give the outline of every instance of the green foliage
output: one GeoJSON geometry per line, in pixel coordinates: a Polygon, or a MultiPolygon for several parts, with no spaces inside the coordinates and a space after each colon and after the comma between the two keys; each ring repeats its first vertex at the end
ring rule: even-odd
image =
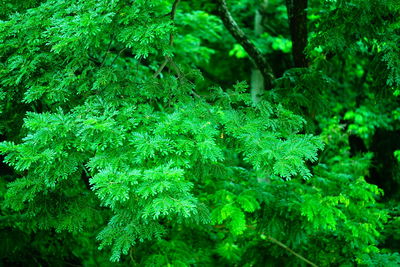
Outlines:
{"type": "Polygon", "coordinates": [[[349,111],[344,115],[344,119],[353,121],[355,122],[349,125],[349,131],[367,140],[373,136],[375,129],[380,128],[391,128],[391,119],[389,114],[378,110],[377,109],[373,110],[365,106],[361,106],[354,111],[349,111]]]}
{"type": "Polygon", "coordinates": [[[400,262],[398,242],[399,212],[398,196],[376,180],[385,178],[395,189],[400,183],[394,175],[379,172],[386,168],[395,173],[398,164],[400,144],[387,147],[379,145],[381,130],[391,131],[396,138],[399,128],[398,100],[395,95],[399,85],[398,15],[400,8],[397,1],[309,1],[310,41],[307,48],[310,68],[290,68],[292,45],[284,0],[271,1],[263,14],[266,33],[253,37],[253,16],[261,1],[228,1],[232,14],[269,60],[278,76],[272,88],[257,105],[251,101],[249,84],[248,75],[253,66],[243,48],[223,28],[212,1],[182,1],[177,10],[172,10],[175,1],[118,0],[110,1],[93,0],[73,1],[48,0],[19,2],[8,0],[0,14],[0,150],[2,157],[0,180],[0,260],[6,265],[35,264],[39,265],[126,266],[298,266],[304,264],[292,251],[321,266],[397,266],[400,262]],[[353,143],[352,136],[359,137],[365,149],[353,143]]]}

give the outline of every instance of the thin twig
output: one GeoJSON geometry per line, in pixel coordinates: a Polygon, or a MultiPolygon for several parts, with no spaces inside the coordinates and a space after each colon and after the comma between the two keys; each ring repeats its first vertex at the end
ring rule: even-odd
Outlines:
{"type": "MultiPolygon", "coordinates": [[[[175,0],[172,7],[171,14],[170,12],[170,17],[171,21],[174,21],[175,19],[177,7],[178,7],[180,0],[175,0]]],[[[169,43],[171,47],[172,45],[173,47],[174,37],[173,33],[170,33],[170,39],[169,43]]]]}
{"type": "Polygon", "coordinates": [[[176,64],[171,58],[167,57],[166,57],[169,61],[176,73],[178,75],[178,79],[182,79],[181,78],[185,76],[183,75],[182,74],[182,73],[178,66],[176,64]]]}
{"type": "Polygon", "coordinates": [[[115,57],[111,63],[112,66],[114,63],[121,54],[121,53],[127,49],[127,47],[126,47],[122,49],[121,49],[117,55],[115,57]]]}
{"type": "Polygon", "coordinates": [[[114,38],[113,35],[110,39],[110,41],[108,45],[107,52],[105,54],[101,63],[101,66],[99,67],[103,67],[103,66],[108,55],[110,51],[110,49],[114,38]]]}
{"type": "Polygon", "coordinates": [[[153,75],[153,78],[155,78],[160,74],[167,64],[168,62],[168,58],[166,57],[164,61],[153,75]]]}
{"type": "MultiPolygon", "coordinates": [[[[179,80],[183,80],[182,79],[187,82],[194,86],[193,82],[192,82],[185,77],[185,76],[173,60],[173,59],[166,56],[166,57],[172,66],[172,67],[175,71],[177,75],[179,80]]],[[[191,89],[191,93],[197,98],[202,98],[202,97],[192,90],[191,89]]]]}
{"type": "MultiPolygon", "coordinates": [[[[278,240],[272,237],[265,234],[266,233],[261,233],[261,234],[272,242],[283,248],[289,252],[305,262],[314,267],[318,267],[319,266],[294,251],[278,240]]],[[[252,225],[246,225],[247,228],[254,230],[256,230],[256,227],[252,225]]],[[[214,228],[224,228],[227,226],[223,225],[214,225],[214,228]]]]}
{"type": "MultiPolygon", "coordinates": [[[[175,19],[176,11],[178,6],[180,2],[180,0],[175,0],[172,6],[171,12],[169,13],[171,21],[174,21],[175,19]]],[[[167,64],[169,60],[169,59],[166,55],[164,61],[156,72],[154,73],[153,78],[155,78],[160,74],[167,64]]],[[[172,48],[174,41],[174,35],[171,31],[169,38],[169,44],[172,48]]]]}
{"type": "Polygon", "coordinates": [[[319,266],[294,251],[281,242],[270,236],[268,236],[266,235],[269,240],[274,243],[283,248],[303,261],[314,267],[318,267],[319,266]]]}
{"type": "Polygon", "coordinates": [[[131,260],[134,265],[135,263],[135,261],[133,257],[133,247],[131,247],[129,251],[129,255],[131,260]]]}
{"type": "MultiPolygon", "coordinates": [[[[278,240],[272,237],[265,234],[266,233],[261,233],[261,234],[272,242],[278,245],[305,262],[314,267],[318,267],[319,266],[294,251],[278,240]]],[[[223,225],[214,225],[214,228],[224,228],[227,226],[223,225]]],[[[246,227],[252,229],[252,230],[256,230],[256,227],[252,225],[246,225],[246,227]]]]}

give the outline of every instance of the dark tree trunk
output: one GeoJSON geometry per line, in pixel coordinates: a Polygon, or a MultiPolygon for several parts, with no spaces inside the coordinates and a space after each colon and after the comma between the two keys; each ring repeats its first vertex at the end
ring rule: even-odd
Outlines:
{"type": "Polygon", "coordinates": [[[372,139],[372,142],[369,149],[374,155],[370,172],[370,176],[367,180],[367,182],[377,185],[385,192],[383,199],[386,200],[397,198],[399,198],[400,186],[400,164],[394,156],[394,151],[399,150],[400,148],[400,131],[391,131],[383,129],[377,129],[372,139]]]}
{"type": "Polygon", "coordinates": [[[288,14],[290,31],[292,40],[292,51],[295,67],[308,67],[308,62],[307,58],[305,54],[305,49],[307,45],[307,39],[308,35],[307,26],[307,12],[308,0],[286,0],[286,5],[288,14]]]}

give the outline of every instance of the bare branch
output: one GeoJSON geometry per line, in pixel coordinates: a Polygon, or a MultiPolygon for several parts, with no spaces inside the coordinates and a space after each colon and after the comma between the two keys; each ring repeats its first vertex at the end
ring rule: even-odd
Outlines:
{"type": "MultiPolygon", "coordinates": [[[[171,21],[174,21],[176,13],[177,8],[179,4],[180,0],[175,0],[172,6],[171,12],[168,14],[170,17],[171,21]]],[[[169,60],[167,56],[166,56],[164,61],[156,72],[154,73],[153,77],[155,78],[160,74],[167,64],[169,60]]],[[[174,37],[173,33],[170,33],[169,44],[172,48],[174,41],[174,37]]]]}
{"type": "Polygon", "coordinates": [[[127,49],[127,47],[124,48],[119,51],[119,52],[114,58],[111,64],[112,66],[114,63],[118,58],[121,54],[121,53],[127,49]]]}
{"type": "Polygon", "coordinates": [[[255,46],[248,38],[238,25],[231,15],[227,7],[225,0],[215,0],[218,5],[218,14],[226,28],[235,39],[245,50],[252,60],[256,66],[261,72],[265,80],[265,85],[267,90],[272,88],[272,83],[275,78],[273,74],[272,68],[261,53],[255,46]]]}
{"type": "MultiPolygon", "coordinates": [[[[264,233],[261,233],[262,240],[263,239],[268,239],[272,242],[283,248],[303,261],[314,267],[318,267],[319,266],[294,251],[278,240],[264,233]]],[[[253,225],[246,225],[247,228],[254,230],[256,230],[256,227],[253,225]]],[[[224,228],[227,226],[223,225],[214,225],[214,228],[224,228]]]]}
{"type": "Polygon", "coordinates": [[[153,78],[155,78],[160,74],[167,64],[169,60],[168,59],[166,56],[164,61],[153,75],[153,78]]]}
{"type": "Polygon", "coordinates": [[[107,48],[107,52],[105,54],[101,63],[101,66],[99,67],[103,67],[103,66],[107,57],[110,52],[110,50],[114,37],[113,35],[110,39],[110,41],[107,48]]]}
{"type": "Polygon", "coordinates": [[[274,243],[283,248],[289,252],[303,261],[314,267],[319,267],[316,264],[310,261],[301,255],[297,253],[290,248],[286,246],[286,245],[272,237],[266,235],[269,240],[274,243]]]}
{"type": "Polygon", "coordinates": [[[174,20],[175,18],[177,8],[180,1],[181,0],[175,0],[173,4],[172,9],[170,15],[171,20],[174,20]]]}

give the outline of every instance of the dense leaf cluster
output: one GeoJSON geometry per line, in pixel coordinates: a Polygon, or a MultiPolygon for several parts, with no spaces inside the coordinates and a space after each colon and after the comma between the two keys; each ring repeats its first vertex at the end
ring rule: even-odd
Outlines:
{"type": "Polygon", "coordinates": [[[252,102],[247,82],[252,64],[252,59],[224,28],[217,14],[215,1],[189,1],[104,0],[67,1],[47,0],[22,3],[6,2],[6,8],[0,12],[0,153],[4,156],[0,181],[0,259],[6,264],[68,265],[101,266],[193,266],[295,266],[310,262],[322,266],[399,266],[398,248],[400,219],[398,160],[400,148],[398,93],[400,81],[399,20],[400,7],[397,1],[309,1],[309,42],[306,50],[309,62],[308,68],[292,68],[292,44],[284,1],[273,0],[263,12],[265,33],[258,36],[252,31],[252,17],[263,1],[229,1],[229,6],[247,35],[270,61],[276,76],[273,89],[265,93],[259,103],[252,102]]]}

